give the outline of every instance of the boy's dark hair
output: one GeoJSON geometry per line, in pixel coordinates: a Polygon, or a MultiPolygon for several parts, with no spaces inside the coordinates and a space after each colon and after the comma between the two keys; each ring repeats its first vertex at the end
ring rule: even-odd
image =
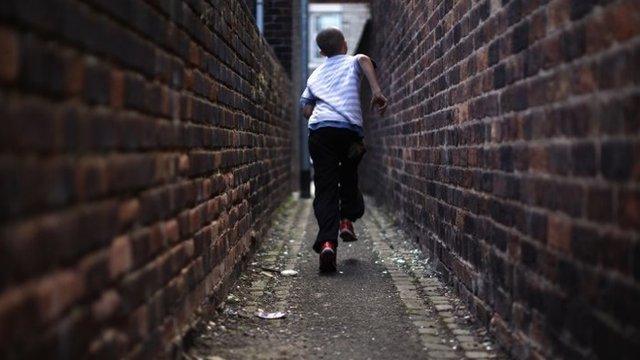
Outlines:
{"type": "Polygon", "coordinates": [[[316,40],[318,46],[325,56],[329,57],[338,54],[345,39],[344,36],[340,30],[336,28],[328,28],[323,30],[317,35],[316,40]]]}

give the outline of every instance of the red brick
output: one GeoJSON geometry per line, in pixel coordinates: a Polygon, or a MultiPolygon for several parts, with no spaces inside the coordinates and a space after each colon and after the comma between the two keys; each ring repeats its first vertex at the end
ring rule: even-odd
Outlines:
{"type": "Polygon", "coordinates": [[[130,270],[133,265],[133,253],[131,243],[131,239],[127,236],[119,236],[113,240],[109,250],[109,272],[112,279],[116,279],[130,270]]]}
{"type": "Polygon", "coordinates": [[[4,27],[0,27],[0,53],[3,56],[0,56],[0,80],[8,82],[14,81],[18,75],[20,62],[20,57],[18,37],[16,33],[8,28],[4,27]]]}
{"type": "MultiPolygon", "coordinates": [[[[223,279],[244,259],[238,251],[229,252],[228,242],[238,242],[252,232],[263,233],[275,209],[291,189],[293,115],[290,79],[255,27],[253,16],[236,0],[198,6],[181,1],[175,4],[188,18],[188,29],[161,4],[132,0],[124,14],[118,6],[72,6],[68,0],[62,0],[58,10],[67,20],[64,27],[55,25],[59,17],[25,11],[32,7],[9,7],[0,20],[0,112],[6,124],[0,140],[0,188],[6,204],[1,213],[0,292],[0,359],[32,350],[34,354],[47,349],[69,349],[68,357],[127,357],[144,344],[146,358],[164,357],[169,344],[148,341],[149,334],[167,321],[167,335],[183,328],[206,294],[195,285],[205,277],[223,279]],[[165,306],[165,298],[170,292],[169,277],[182,272],[185,278],[174,298],[190,298],[189,303],[176,304],[177,312],[165,306]],[[233,30],[225,23],[203,25],[202,9],[223,12],[233,19],[233,30]],[[210,251],[211,228],[215,229],[217,244],[215,259],[207,264],[197,256],[210,251]],[[18,295],[5,307],[8,291],[18,295]],[[38,344],[37,350],[25,344],[38,344]],[[204,44],[205,37],[214,41],[204,44]]],[[[293,47],[275,49],[285,64],[293,47]]],[[[290,23],[291,15],[280,19],[290,23]]]]}
{"type": "Polygon", "coordinates": [[[120,295],[114,290],[108,290],[102,294],[98,300],[91,305],[92,318],[99,322],[105,321],[111,318],[118,312],[121,305],[120,295]]]}
{"type": "Polygon", "coordinates": [[[189,156],[185,154],[182,154],[179,158],[178,167],[179,171],[181,174],[185,174],[189,172],[190,164],[189,160],[189,156]]]}
{"type": "Polygon", "coordinates": [[[66,87],[68,94],[72,96],[76,96],[80,95],[83,89],[85,78],[85,59],[79,56],[74,56],[69,62],[67,66],[66,73],[66,87]]]}
{"type": "Polygon", "coordinates": [[[587,53],[593,53],[603,49],[610,45],[612,37],[610,27],[604,15],[592,17],[587,23],[586,25],[587,53]]]}
{"type": "Polygon", "coordinates": [[[134,198],[123,202],[119,205],[117,217],[118,217],[119,229],[125,229],[130,227],[139,217],[141,208],[139,200],[134,198]]]}
{"type": "Polygon", "coordinates": [[[569,4],[570,0],[560,0],[551,2],[546,12],[549,14],[547,32],[550,33],[557,29],[561,27],[569,21],[570,12],[570,8],[569,4]]]}
{"type": "Polygon", "coordinates": [[[42,327],[42,322],[35,308],[35,298],[32,285],[28,287],[5,289],[0,295],[0,348],[4,348],[14,340],[22,336],[29,336],[31,331],[42,327]]]}
{"type": "Polygon", "coordinates": [[[640,191],[635,190],[627,190],[625,191],[621,191],[618,201],[620,208],[620,213],[619,218],[622,226],[629,229],[640,229],[640,191]]]}
{"type": "Polygon", "coordinates": [[[548,156],[547,149],[541,146],[537,146],[529,149],[530,159],[529,164],[531,169],[541,172],[548,172],[548,165],[549,167],[548,160],[549,162],[548,156]]]}
{"type": "Polygon", "coordinates": [[[194,42],[190,42],[189,45],[189,61],[194,65],[197,67],[200,65],[200,55],[199,46],[194,42]]]}
{"type": "Polygon", "coordinates": [[[54,273],[38,281],[34,289],[38,306],[37,310],[44,321],[50,321],[57,318],[69,307],[81,298],[84,293],[84,283],[79,274],[71,271],[63,271],[54,273]]]}
{"type": "Polygon", "coordinates": [[[164,224],[164,229],[165,235],[169,243],[173,243],[177,242],[180,238],[179,227],[178,222],[174,219],[171,220],[164,224]]]}
{"type": "Polygon", "coordinates": [[[553,215],[548,217],[548,227],[547,232],[548,236],[547,243],[553,248],[560,251],[565,252],[570,252],[571,234],[571,225],[570,220],[559,215],[553,215]]]}
{"type": "Polygon", "coordinates": [[[624,41],[636,36],[640,33],[640,19],[637,14],[640,13],[640,6],[637,1],[629,0],[625,0],[612,6],[606,10],[606,16],[607,22],[612,28],[612,32],[617,41],[624,41]]]}
{"type": "Polygon", "coordinates": [[[122,71],[116,70],[111,70],[110,89],[110,105],[115,108],[121,108],[124,103],[124,75],[122,71]]]}

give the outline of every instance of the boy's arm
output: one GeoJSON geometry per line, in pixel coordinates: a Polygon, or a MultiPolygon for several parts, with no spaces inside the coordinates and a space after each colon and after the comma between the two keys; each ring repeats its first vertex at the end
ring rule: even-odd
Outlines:
{"type": "Polygon", "coordinates": [[[306,87],[300,99],[300,105],[302,108],[302,113],[305,118],[310,118],[313,112],[315,105],[315,98],[309,89],[306,87]]]}
{"type": "Polygon", "coordinates": [[[356,57],[364,73],[368,80],[372,93],[371,107],[378,106],[378,111],[380,115],[384,115],[388,105],[388,101],[382,93],[381,88],[378,82],[376,74],[375,73],[373,61],[367,56],[359,53],[356,57]]]}

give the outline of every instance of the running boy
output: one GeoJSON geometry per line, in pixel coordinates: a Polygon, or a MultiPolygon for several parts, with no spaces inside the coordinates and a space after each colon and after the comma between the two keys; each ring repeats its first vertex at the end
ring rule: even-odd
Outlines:
{"type": "Polygon", "coordinates": [[[352,223],[364,215],[364,203],[362,195],[358,188],[357,167],[364,153],[362,119],[359,90],[362,73],[367,77],[373,95],[371,106],[377,106],[379,113],[383,115],[387,107],[387,100],[382,94],[374,69],[374,63],[367,55],[346,56],[348,48],[342,32],[336,28],[329,28],[320,32],[316,38],[317,44],[326,60],[310,76],[300,101],[304,116],[309,118],[309,151],[313,161],[315,190],[314,212],[318,222],[319,230],[313,248],[319,254],[320,272],[336,272],[336,256],[338,235],[344,241],[357,241],[352,223]]]}

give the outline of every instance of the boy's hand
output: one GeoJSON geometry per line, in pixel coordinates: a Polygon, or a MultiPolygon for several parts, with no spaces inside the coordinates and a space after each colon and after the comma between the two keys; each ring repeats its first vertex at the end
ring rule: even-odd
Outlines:
{"type": "Polygon", "coordinates": [[[308,119],[309,118],[310,118],[313,113],[313,112],[315,105],[311,104],[307,105],[305,105],[302,110],[303,116],[308,119]]]}
{"type": "Polygon", "coordinates": [[[373,96],[371,100],[371,109],[373,109],[376,105],[378,108],[378,112],[380,116],[383,116],[386,110],[388,105],[388,101],[386,97],[380,92],[376,92],[373,96]]]}

